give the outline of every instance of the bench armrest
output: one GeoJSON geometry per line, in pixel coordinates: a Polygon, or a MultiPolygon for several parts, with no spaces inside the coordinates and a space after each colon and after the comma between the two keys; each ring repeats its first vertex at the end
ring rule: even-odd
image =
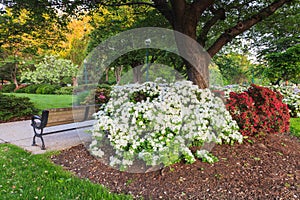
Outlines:
{"type": "Polygon", "coordinates": [[[32,125],[34,129],[35,128],[40,129],[41,127],[41,121],[42,121],[40,116],[36,115],[33,115],[31,119],[31,127],[32,125]]]}
{"type": "Polygon", "coordinates": [[[42,111],[42,115],[41,117],[37,115],[33,115],[31,119],[32,123],[31,122],[31,127],[32,125],[35,130],[35,128],[38,129],[42,129],[46,127],[48,120],[49,111],[48,110],[44,110],[42,111]]]}

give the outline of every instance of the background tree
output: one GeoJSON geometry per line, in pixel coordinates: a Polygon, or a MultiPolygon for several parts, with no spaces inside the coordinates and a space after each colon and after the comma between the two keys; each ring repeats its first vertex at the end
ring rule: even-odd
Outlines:
{"type": "Polygon", "coordinates": [[[72,81],[76,75],[78,68],[79,67],[75,65],[69,60],[64,59],[60,59],[54,56],[47,56],[43,59],[44,60],[35,66],[35,70],[31,71],[26,71],[22,73],[22,80],[27,80],[33,83],[39,84],[42,83],[56,84],[65,85],[71,83],[72,83],[72,81]]]}
{"type": "Polygon", "coordinates": [[[219,56],[218,56],[214,59],[214,63],[219,67],[220,71],[224,78],[224,84],[238,84],[249,83],[251,80],[251,68],[253,64],[248,60],[247,56],[235,53],[230,53],[232,54],[226,54],[219,56]]]}
{"type": "Polygon", "coordinates": [[[268,62],[268,67],[266,68],[266,72],[267,76],[271,81],[274,84],[279,84],[281,80],[282,81],[291,81],[295,83],[300,83],[300,44],[294,46],[287,49],[286,51],[282,52],[271,53],[266,56],[266,58],[268,62]]]}
{"type": "Polygon", "coordinates": [[[15,85],[17,89],[19,85],[18,82],[18,78],[20,71],[22,67],[31,66],[34,62],[34,60],[39,58],[39,56],[50,49],[53,49],[58,47],[62,38],[61,34],[63,29],[60,29],[57,25],[55,19],[50,19],[50,17],[45,13],[42,18],[38,20],[31,16],[31,12],[25,9],[21,9],[18,13],[14,13],[12,9],[6,9],[5,13],[0,15],[1,26],[0,27],[0,49],[1,47],[0,65],[6,69],[5,72],[10,72],[10,79],[15,85]]]}
{"type": "MultiPolygon", "coordinates": [[[[51,12],[48,10],[58,10],[55,8],[60,7],[62,11],[77,10],[74,8],[93,8],[97,4],[116,6],[124,5],[141,6],[148,6],[157,9],[167,20],[173,29],[189,36],[200,43],[207,51],[211,57],[215,56],[221,49],[239,35],[245,32],[258,23],[275,13],[280,8],[289,3],[296,5],[300,0],[275,0],[271,1],[267,0],[260,1],[248,0],[237,0],[229,1],[217,0],[219,1],[209,0],[205,1],[201,0],[189,1],[191,0],[155,0],[151,1],[145,0],[137,1],[123,0],[99,1],[101,0],[87,1],[76,0],[54,1],[43,0],[39,1],[28,0],[27,2],[20,0],[14,0],[15,4],[11,5],[16,8],[25,7],[31,7],[40,8],[36,12],[39,16],[45,9],[45,12],[51,12]],[[81,7],[75,7],[79,5],[81,7]]],[[[189,79],[202,88],[208,87],[209,83],[208,80],[208,62],[203,62],[203,56],[193,53],[193,47],[185,41],[178,46],[179,51],[197,62],[197,66],[193,66],[185,61],[187,74],[189,79]]]]}
{"type": "Polygon", "coordinates": [[[256,50],[260,58],[262,58],[267,54],[278,52],[282,52],[295,45],[300,43],[300,3],[298,0],[298,4],[291,4],[293,5],[288,4],[282,7],[282,9],[277,10],[273,15],[255,26],[249,31],[245,34],[245,38],[253,43],[248,47],[256,50]]]}
{"type": "Polygon", "coordinates": [[[90,24],[91,17],[89,16],[84,16],[79,19],[75,19],[75,18],[70,21],[67,26],[67,31],[65,35],[66,40],[62,42],[61,48],[59,52],[59,54],[61,57],[72,61],[73,64],[80,66],[85,58],[87,54],[87,50],[88,44],[90,40],[89,34],[90,34],[93,28],[90,24]]]}

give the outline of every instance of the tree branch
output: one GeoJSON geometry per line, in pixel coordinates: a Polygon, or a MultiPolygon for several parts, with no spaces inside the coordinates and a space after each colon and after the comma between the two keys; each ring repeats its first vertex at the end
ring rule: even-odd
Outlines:
{"type": "Polygon", "coordinates": [[[172,26],[174,23],[174,15],[168,3],[168,1],[164,0],[153,0],[155,7],[169,22],[172,26]]]}
{"type": "Polygon", "coordinates": [[[101,3],[101,1],[97,1],[99,0],[95,1],[95,3],[98,3],[105,6],[112,6],[110,7],[117,6],[125,6],[140,5],[144,5],[149,6],[155,8],[156,8],[155,4],[147,2],[129,2],[123,3],[109,4],[101,3]]]}
{"type": "Polygon", "coordinates": [[[208,50],[208,52],[212,58],[224,45],[225,45],[230,42],[233,38],[249,29],[256,24],[266,18],[273,14],[273,13],[285,4],[290,2],[294,0],[277,0],[279,1],[275,1],[271,4],[265,8],[264,8],[258,13],[243,21],[238,22],[235,26],[226,30],[214,43],[208,50]]]}
{"type": "Polygon", "coordinates": [[[209,20],[206,23],[203,27],[201,32],[198,37],[197,40],[204,48],[205,46],[205,42],[207,39],[207,35],[210,29],[220,20],[225,20],[226,16],[225,15],[225,9],[221,8],[220,9],[213,11],[214,16],[209,20]]]}

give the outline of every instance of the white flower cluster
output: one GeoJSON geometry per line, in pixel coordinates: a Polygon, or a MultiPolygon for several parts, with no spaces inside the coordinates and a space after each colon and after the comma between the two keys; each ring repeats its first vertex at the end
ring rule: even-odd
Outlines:
{"type": "Polygon", "coordinates": [[[214,156],[206,150],[197,150],[196,153],[196,157],[202,159],[203,162],[207,162],[211,164],[217,162],[218,160],[218,158],[214,156]]]}
{"type": "Polygon", "coordinates": [[[97,122],[94,126],[93,135],[93,141],[90,147],[91,152],[96,156],[102,157],[108,144],[112,147],[115,155],[110,155],[109,161],[111,166],[117,166],[123,168],[132,165],[136,159],[143,160],[148,165],[154,165],[163,164],[166,166],[177,162],[183,158],[190,163],[194,162],[195,158],[189,148],[195,142],[203,143],[208,142],[224,143],[242,142],[243,137],[238,131],[238,126],[226,109],[221,99],[216,97],[207,89],[200,89],[189,81],[181,81],[176,83],[164,84],[157,84],[154,82],[147,82],[141,85],[135,84],[114,87],[110,100],[101,111],[95,114],[97,122]]]}
{"type": "Polygon", "coordinates": [[[299,89],[296,85],[290,86],[279,86],[275,85],[277,86],[271,86],[270,89],[275,90],[281,93],[283,96],[284,97],[282,101],[289,106],[290,112],[294,117],[300,117],[300,87],[299,89]]]}

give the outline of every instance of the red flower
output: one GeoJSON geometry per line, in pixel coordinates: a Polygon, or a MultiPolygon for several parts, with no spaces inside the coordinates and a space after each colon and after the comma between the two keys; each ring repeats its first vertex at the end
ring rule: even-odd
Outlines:
{"type": "Polygon", "coordinates": [[[253,135],[257,134],[261,132],[268,133],[281,133],[289,131],[289,111],[287,105],[282,102],[282,95],[267,88],[259,86],[252,84],[250,88],[246,91],[238,94],[239,93],[230,92],[230,97],[227,102],[226,107],[232,115],[233,119],[237,121],[243,135],[253,135]]]}

